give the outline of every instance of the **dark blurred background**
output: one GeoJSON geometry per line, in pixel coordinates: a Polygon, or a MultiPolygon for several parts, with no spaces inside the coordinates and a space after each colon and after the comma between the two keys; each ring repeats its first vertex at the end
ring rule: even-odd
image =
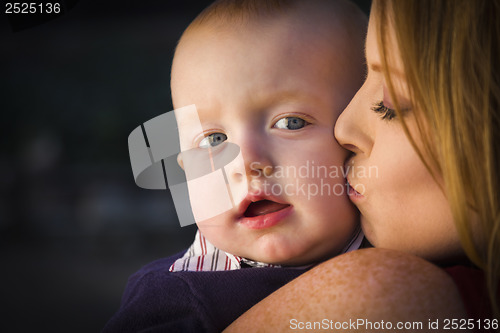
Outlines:
{"type": "MultiPolygon", "coordinates": [[[[143,122],[172,109],[169,87],[169,74],[174,47],[184,28],[211,1],[63,0],[64,14],[47,21],[42,17],[7,17],[3,3],[0,21],[0,264],[0,299],[1,305],[0,332],[99,332],[107,320],[117,309],[128,277],[146,263],[176,253],[189,245],[195,232],[194,226],[180,228],[168,191],[143,190],[135,186],[128,156],[127,137],[132,130],[143,122]]],[[[369,9],[369,0],[358,0],[359,4],[366,13],[369,9]]]]}

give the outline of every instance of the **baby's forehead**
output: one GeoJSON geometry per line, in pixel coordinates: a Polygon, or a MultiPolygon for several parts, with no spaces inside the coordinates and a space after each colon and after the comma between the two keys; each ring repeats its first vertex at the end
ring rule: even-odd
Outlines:
{"type": "MultiPolygon", "coordinates": [[[[201,26],[190,31],[180,41],[174,57],[174,64],[178,57],[196,54],[200,57],[208,58],[207,50],[214,50],[223,53],[232,53],[245,52],[249,55],[259,52],[276,52],[285,53],[282,57],[289,57],[301,53],[313,56],[317,59],[328,62],[336,63],[338,59],[352,57],[353,53],[358,53],[362,55],[364,44],[364,30],[360,33],[353,32],[354,26],[349,26],[335,20],[323,18],[322,22],[318,21],[314,24],[307,20],[300,21],[295,19],[297,15],[288,14],[271,21],[264,19],[254,19],[236,27],[226,25],[214,27],[208,26],[201,26]]],[[[214,59],[215,63],[219,59],[214,59]]]]}
{"type": "MultiPolygon", "coordinates": [[[[187,68],[190,70],[211,68],[213,74],[220,74],[230,67],[243,78],[265,68],[271,69],[261,78],[262,82],[273,79],[271,73],[275,73],[276,68],[269,68],[273,64],[282,69],[282,75],[286,76],[292,72],[307,71],[312,71],[311,75],[327,76],[340,71],[350,70],[356,72],[361,69],[364,57],[363,51],[364,41],[360,34],[348,34],[348,29],[339,25],[324,27],[307,24],[299,24],[288,18],[288,22],[278,22],[270,23],[257,21],[237,30],[230,27],[218,28],[218,31],[205,27],[192,31],[179,43],[172,68],[172,79],[180,79],[187,68]],[[279,62],[273,62],[275,58],[283,59],[279,62]]],[[[327,78],[330,83],[332,78],[327,78]]]]}
{"type": "MultiPolygon", "coordinates": [[[[320,7],[301,5],[284,11],[262,16],[257,16],[238,21],[206,21],[187,30],[180,41],[174,57],[171,80],[172,94],[174,105],[205,104],[207,99],[226,92],[224,99],[231,96],[235,86],[246,87],[253,92],[271,87],[282,86],[291,81],[302,90],[311,86],[310,82],[322,85],[322,89],[329,89],[333,95],[352,94],[351,89],[357,88],[364,73],[364,42],[366,19],[362,13],[358,16],[349,12],[346,18],[342,17],[349,10],[333,8],[321,12],[320,7]],[[296,82],[305,82],[301,86],[296,82]]],[[[313,4],[323,2],[312,0],[313,4]]],[[[328,3],[337,1],[323,1],[328,3]]]]}
{"type": "Polygon", "coordinates": [[[195,20],[185,31],[181,41],[186,37],[201,36],[207,37],[211,35],[228,36],[248,35],[261,36],[273,30],[279,29],[284,32],[288,32],[287,39],[300,43],[305,47],[315,40],[326,44],[334,40],[341,40],[345,43],[349,42],[363,45],[367,24],[367,18],[352,2],[343,0],[336,1],[310,0],[306,1],[288,1],[285,6],[277,6],[271,5],[266,9],[265,1],[255,3],[262,10],[239,10],[235,12],[230,8],[220,7],[217,12],[207,16],[201,20],[195,20]],[[307,39],[300,39],[302,35],[307,35],[307,39]]]}

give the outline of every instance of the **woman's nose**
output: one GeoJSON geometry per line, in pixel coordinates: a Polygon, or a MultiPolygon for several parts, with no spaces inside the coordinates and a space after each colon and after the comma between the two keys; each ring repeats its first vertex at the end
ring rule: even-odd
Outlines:
{"type": "Polygon", "coordinates": [[[356,94],[346,108],[341,114],[338,119],[335,126],[335,136],[339,143],[345,148],[357,154],[369,154],[372,146],[373,123],[369,122],[374,120],[370,116],[369,112],[371,112],[368,96],[366,96],[362,87],[356,94]]]}

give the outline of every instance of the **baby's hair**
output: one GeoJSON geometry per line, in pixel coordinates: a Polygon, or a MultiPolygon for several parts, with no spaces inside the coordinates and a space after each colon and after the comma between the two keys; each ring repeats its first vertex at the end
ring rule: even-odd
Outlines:
{"type": "MultiPolygon", "coordinates": [[[[302,11],[316,14],[319,21],[332,21],[339,20],[357,35],[360,34],[364,36],[366,32],[367,20],[366,16],[354,3],[349,0],[216,0],[201,12],[191,23],[184,32],[183,36],[191,32],[201,28],[215,31],[219,28],[226,28],[237,29],[254,20],[261,19],[273,19],[281,15],[293,14],[297,14],[302,11]]],[[[301,17],[300,13],[297,17],[301,17]]]]}
{"type": "Polygon", "coordinates": [[[186,30],[185,33],[200,27],[220,26],[240,24],[252,19],[265,17],[277,13],[282,13],[291,8],[298,0],[217,0],[202,11],[189,26],[186,30]]]}
{"type": "MultiPolygon", "coordinates": [[[[303,32],[309,36],[303,40],[303,47],[309,48],[312,54],[316,52],[324,52],[322,48],[326,44],[336,51],[331,53],[332,60],[327,66],[334,62],[349,66],[353,69],[348,83],[344,85],[338,93],[352,94],[358,89],[362,82],[365,74],[364,47],[368,18],[355,3],[349,0],[216,0],[201,12],[186,29],[179,40],[175,50],[172,65],[171,80],[174,71],[175,65],[179,58],[179,51],[182,47],[183,42],[198,34],[204,38],[209,38],[213,36],[226,36],[230,33],[244,32],[240,35],[244,37],[246,32],[254,32],[258,34],[264,34],[273,27],[287,28],[293,26],[298,36],[303,32]]],[[[325,66],[325,73],[330,69],[325,66]]]]}

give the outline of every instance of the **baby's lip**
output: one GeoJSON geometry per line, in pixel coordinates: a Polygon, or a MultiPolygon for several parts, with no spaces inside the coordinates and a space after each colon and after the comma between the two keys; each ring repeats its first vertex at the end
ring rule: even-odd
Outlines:
{"type": "Polygon", "coordinates": [[[277,213],[278,212],[289,207],[289,204],[283,204],[272,201],[265,199],[266,200],[261,200],[250,204],[247,209],[244,213],[244,218],[252,218],[256,217],[269,216],[269,214],[277,213]]]}
{"type": "MultiPolygon", "coordinates": [[[[247,212],[248,213],[249,207],[253,204],[261,201],[263,205],[269,204],[273,205],[274,211],[278,211],[291,205],[278,198],[254,193],[248,193],[247,195],[239,205],[238,210],[238,215],[241,217],[245,217],[247,212]]],[[[252,211],[255,209],[251,209],[252,211]]]]}

